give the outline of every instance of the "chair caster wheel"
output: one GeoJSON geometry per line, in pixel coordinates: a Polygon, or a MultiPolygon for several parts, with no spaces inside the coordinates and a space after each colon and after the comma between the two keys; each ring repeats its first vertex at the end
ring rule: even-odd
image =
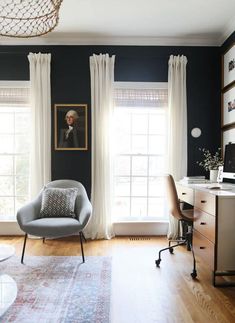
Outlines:
{"type": "Polygon", "coordinates": [[[161,259],[159,259],[155,261],[156,266],[159,267],[160,267],[160,265],[161,259]]]}
{"type": "Polygon", "coordinates": [[[191,276],[194,280],[197,276],[197,273],[195,269],[191,274],[191,276]]]}
{"type": "Polygon", "coordinates": [[[191,251],[191,247],[187,245],[187,251],[191,251]]]}
{"type": "Polygon", "coordinates": [[[174,251],[174,249],[172,247],[170,249],[169,247],[169,251],[172,255],[174,251]]]}

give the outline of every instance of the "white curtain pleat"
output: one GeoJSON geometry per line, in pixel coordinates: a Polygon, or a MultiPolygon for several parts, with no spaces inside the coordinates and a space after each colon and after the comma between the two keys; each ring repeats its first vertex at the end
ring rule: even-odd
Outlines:
{"type": "Polygon", "coordinates": [[[114,68],[115,56],[111,57],[107,54],[94,55],[90,57],[91,94],[92,124],[92,177],[91,200],[93,211],[93,216],[85,232],[87,236],[93,239],[109,239],[114,236],[111,217],[112,195],[112,183],[113,179],[111,142],[112,138],[113,99],[114,68]]]}
{"type": "MultiPolygon", "coordinates": [[[[187,175],[187,105],[186,82],[186,72],[187,58],[184,56],[175,56],[171,55],[169,60],[168,75],[168,95],[169,117],[169,132],[168,137],[169,141],[168,152],[168,172],[173,175],[173,176],[176,181],[187,175]]],[[[178,221],[170,215],[168,238],[176,238],[178,229],[178,221]]]]}
{"type": "Polygon", "coordinates": [[[50,73],[51,54],[31,53],[28,56],[30,72],[30,88],[31,110],[32,110],[31,117],[31,134],[32,142],[30,164],[30,192],[31,198],[35,197],[45,184],[51,180],[51,96],[50,73]]]}

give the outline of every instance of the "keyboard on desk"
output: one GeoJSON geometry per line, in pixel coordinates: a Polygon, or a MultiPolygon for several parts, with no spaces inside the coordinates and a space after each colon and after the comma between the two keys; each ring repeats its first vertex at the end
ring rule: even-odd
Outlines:
{"type": "Polygon", "coordinates": [[[231,184],[217,183],[212,183],[208,184],[207,188],[210,189],[215,190],[213,189],[217,190],[215,189],[220,190],[230,190],[235,189],[235,185],[231,184]]]}

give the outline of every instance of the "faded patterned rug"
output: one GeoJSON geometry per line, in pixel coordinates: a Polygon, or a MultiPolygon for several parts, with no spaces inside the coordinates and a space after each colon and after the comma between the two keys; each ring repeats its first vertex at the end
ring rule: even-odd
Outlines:
{"type": "Polygon", "coordinates": [[[14,303],[0,320],[1,323],[15,322],[19,323],[109,323],[111,287],[111,257],[86,257],[86,262],[81,264],[81,257],[71,256],[72,257],[52,256],[25,256],[25,265],[21,265],[20,258],[15,256],[5,261],[0,263],[0,272],[10,275],[15,279],[18,289],[17,297],[14,303]]]}

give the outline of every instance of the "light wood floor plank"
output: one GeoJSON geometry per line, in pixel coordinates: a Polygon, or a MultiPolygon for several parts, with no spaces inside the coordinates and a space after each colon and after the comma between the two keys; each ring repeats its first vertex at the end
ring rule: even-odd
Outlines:
{"type": "MultiPolygon", "coordinates": [[[[185,247],[178,247],[172,255],[167,251],[162,254],[161,268],[156,268],[155,261],[159,249],[167,245],[167,240],[162,237],[153,237],[149,240],[132,240],[128,237],[118,237],[111,240],[97,241],[87,241],[84,245],[85,256],[111,256],[113,260],[112,269],[112,290],[111,311],[112,323],[208,323],[235,323],[235,287],[216,288],[211,285],[211,274],[200,259],[198,259],[198,279],[192,280],[190,274],[192,270],[192,260],[191,253],[187,251],[185,247]]],[[[25,260],[27,263],[27,255],[36,255],[41,256],[58,255],[80,255],[80,243],[77,237],[47,241],[44,245],[41,239],[29,239],[26,248],[25,260]]],[[[7,243],[15,246],[17,255],[21,254],[23,237],[0,237],[0,243],[7,243]]]]}

